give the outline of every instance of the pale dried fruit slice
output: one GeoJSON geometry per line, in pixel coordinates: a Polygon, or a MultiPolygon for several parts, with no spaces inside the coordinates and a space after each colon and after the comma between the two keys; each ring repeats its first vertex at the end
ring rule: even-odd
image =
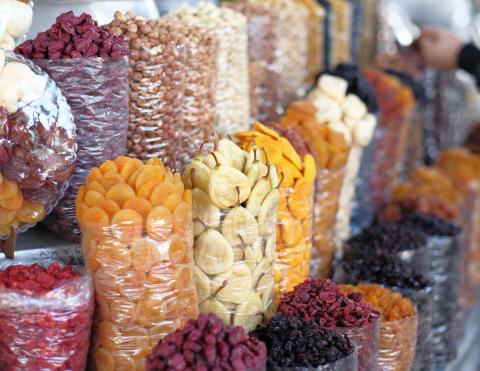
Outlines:
{"type": "Polygon", "coordinates": [[[242,206],[237,206],[230,211],[225,218],[222,224],[222,233],[226,240],[233,246],[237,246],[243,244],[252,244],[257,238],[259,233],[258,230],[258,225],[253,215],[242,206]]]}
{"type": "Polygon", "coordinates": [[[208,154],[203,160],[203,164],[205,164],[208,168],[212,170],[216,167],[218,163],[225,166],[230,166],[229,163],[230,163],[222,154],[217,151],[213,151],[208,154]]]}
{"type": "Polygon", "coordinates": [[[257,265],[254,270],[253,273],[253,287],[257,287],[260,279],[264,274],[272,274],[272,264],[265,258],[263,258],[257,265]]]}
{"type": "Polygon", "coordinates": [[[215,205],[221,209],[233,207],[234,205],[241,204],[247,200],[251,191],[249,180],[246,175],[233,167],[220,165],[214,168],[211,173],[209,188],[209,194],[210,198],[215,205]]]}
{"type": "Polygon", "coordinates": [[[194,253],[195,262],[201,270],[202,269],[206,274],[213,275],[223,273],[227,271],[232,266],[234,257],[232,248],[228,242],[223,236],[222,234],[215,230],[208,230],[198,237],[195,242],[194,253]]]}
{"type": "Polygon", "coordinates": [[[259,179],[260,179],[268,173],[268,169],[266,165],[259,161],[257,161],[251,165],[247,172],[247,176],[249,180],[251,189],[256,184],[259,179]]]}
{"type": "Polygon", "coordinates": [[[279,180],[277,169],[275,165],[270,165],[268,175],[269,173],[269,180],[272,187],[273,188],[278,188],[280,185],[280,178],[279,180]]]}
{"type": "Polygon", "coordinates": [[[266,239],[264,247],[264,255],[265,257],[270,263],[274,261],[275,255],[276,244],[275,239],[273,236],[271,236],[266,239]]]}
{"type": "Polygon", "coordinates": [[[246,248],[250,251],[247,255],[251,254],[251,255],[255,262],[256,265],[258,263],[264,258],[263,249],[264,238],[260,237],[251,245],[246,248]]]}
{"type": "Polygon", "coordinates": [[[272,189],[263,202],[260,208],[258,216],[258,220],[259,230],[261,236],[268,236],[272,230],[275,226],[277,218],[277,212],[280,196],[280,190],[276,189],[272,189]]]}
{"type": "Polygon", "coordinates": [[[270,304],[272,299],[272,295],[275,283],[274,279],[273,274],[269,273],[267,273],[262,276],[261,277],[258,282],[256,288],[258,293],[259,293],[263,303],[264,307],[266,307],[270,304]]]}
{"type": "Polygon", "coordinates": [[[240,171],[243,171],[246,161],[246,152],[244,151],[232,141],[228,139],[224,138],[219,141],[217,146],[217,150],[223,157],[228,163],[227,164],[235,168],[240,171]]]}
{"type": "Polygon", "coordinates": [[[255,185],[253,188],[246,205],[246,209],[255,217],[257,217],[259,213],[262,204],[266,197],[270,192],[272,188],[269,179],[261,178],[255,185]]]}
{"type": "Polygon", "coordinates": [[[234,313],[233,317],[233,325],[242,327],[248,331],[253,330],[260,322],[263,316],[264,309],[262,301],[258,293],[253,291],[249,293],[244,302],[239,305],[234,313]]]}
{"type": "Polygon", "coordinates": [[[184,184],[187,189],[199,188],[206,192],[208,192],[209,183],[210,179],[210,175],[211,171],[209,167],[204,164],[201,159],[195,159],[192,163],[187,166],[183,174],[182,179],[184,184]]]}
{"type": "Polygon", "coordinates": [[[208,228],[217,228],[220,224],[221,213],[219,209],[211,202],[210,198],[207,193],[197,187],[192,190],[192,211],[194,235],[196,237],[202,233],[208,228]]]}
{"type": "Polygon", "coordinates": [[[215,294],[215,297],[223,302],[227,303],[240,304],[248,295],[252,287],[252,274],[247,264],[243,262],[236,262],[229,271],[212,278],[212,290],[215,294]]]}
{"type": "Polygon", "coordinates": [[[204,301],[199,307],[200,312],[207,313],[213,313],[217,315],[225,324],[231,324],[230,318],[231,316],[231,311],[222,303],[216,299],[212,298],[204,301]]]}
{"type": "Polygon", "coordinates": [[[196,266],[195,267],[195,279],[196,287],[198,295],[198,301],[200,304],[209,297],[210,297],[211,293],[211,282],[209,278],[201,269],[196,266]]]}

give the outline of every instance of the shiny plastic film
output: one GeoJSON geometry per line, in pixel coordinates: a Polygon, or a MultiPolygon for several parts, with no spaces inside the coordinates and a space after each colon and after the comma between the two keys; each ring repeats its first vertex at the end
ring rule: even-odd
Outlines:
{"type": "Polygon", "coordinates": [[[307,25],[309,22],[309,11],[302,3],[295,0],[248,0],[257,5],[265,6],[274,11],[278,14],[280,25],[280,38],[279,42],[280,52],[280,69],[281,79],[282,105],[286,106],[296,99],[304,95],[304,87],[308,74],[308,40],[309,32],[307,27],[297,25],[307,25]]]}
{"type": "MultiPolygon", "coordinates": [[[[316,169],[314,157],[310,154],[301,151],[305,150],[304,142],[298,133],[292,128],[278,128],[274,130],[256,122],[253,126],[251,131],[237,133],[241,146],[252,154],[254,158],[265,160],[275,166],[278,172],[280,197],[276,230],[276,255],[274,267],[275,285],[275,298],[277,303],[283,294],[292,290],[297,285],[303,282],[309,275],[309,264],[311,259],[313,222],[313,203],[316,169]]],[[[269,169],[263,169],[263,174],[267,173],[269,169]]]]}
{"type": "Polygon", "coordinates": [[[352,352],[347,356],[339,359],[335,361],[322,366],[319,366],[315,368],[301,367],[296,367],[292,368],[286,367],[278,369],[284,371],[358,371],[358,351],[356,347],[353,352],[352,352]]]}
{"type": "Polygon", "coordinates": [[[193,241],[191,214],[191,192],[184,189],[180,174],[174,174],[157,159],[151,159],[144,165],[137,159],[119,157],[113,161],[104,162],[99,168],[93,168],[87,179],[87,183],[80,188],[77,198],[77,213],[83,236],[82,245],[87,265],[93,276],[97,309],[94,328],[94,344],[93,361],[97,370],[119,369],[144,370],[146,358],[161,338],[181,327],[190,319],[198,315],[198,300],[194,282],[193,241]]]}
{"type": "Polygon", "coordinates": [[[249,123],[250,111],[248,57],[248,46],[247,21],[244,15],[227,8],[221,8],[211,3],[203,2],[194,7],[185,5],[168,13],[165,18],[176,22],[182,22],[214,33],[218,40],[218,46],[215,100],[216,104],[215,131],[222,134],[227,134],[246,129],[249,123]]]}
{"type": "Polygon", "coordinates": [[[2,2],[2,11],[0,15],[0,23],[2,26],[0,30],[0,47],[4,50],[13,50],[15,46],[29,30],[33,19],[33,1],[6,0],[2,2]]]}
{"type": "Polygon", "coordinates": [[[351,62],[352,57],[351,53],[352,33],[352,29],[351,31],[353,12],[352,5],[349,1],[343,0],[328,0],[331,6],[333,12],[334,26],[333,38],[331,48],[332,46],[331,57],[332,55],[331,63],[332,61],[331,67],[334,67],[339,64],[351,62]]]}
{"type": "Polygon", "coordinates": [[[8,238],[18,232],[23,232],[45,218],[62,197],[68,185],[68,181],[74,170],[74,166],[77,156],[77,144],[74,123],[71,110],[60,90],[50,78],[31,62],[10,52],[5,52],[0,48],[0,85],[4,88],[0,95],[0,239],[8,238]]]}
{"type": "Polygon", "coordinates": [[[16,259],[14,263],[2,264],[2,289],[0,293],[0,335],[2,339],[0,346],[0,363],[2,369],[14,371],[56,369],[81,370],[86,368],[94,306],[92,281],[90,276],[82,266],[65,267],[50,259],[42,259],[41,265],[35,264],[31,265],[31,260],[16,259]],[[31,275],[28,288],[26,282],[16,280],[31,275]],[[35,281],[37,275],[42,275],[43,281],[35,281]],[[42,287],[48,280],[51,288],[42,287]],[[17,288],[12,288],[11,283],[15,283],[17,288]]]}
{"type": "Polygon", "coordinates": [[[376,43],[377,39],[376,34],[378,26],[378,9],[379,0],[362,0],[362,7],[363,11],[362,14],[363,18],[362,27],[360,31],[360,46],[357,57],[359,62],[359,65],[363,67],[367,66],[372,60],[375,54],[376,48],[376,43]]]}
{"type": "Polygon", "coordinates": [[[246,152],[229,139],[223,138],[214,142],[213,151],[207,154],[202,153],[202,147],[198,148],[197,157],[186,167],[182,179],[187,189],[191,189],[193,203],[192,210],[194,238],[195,281],[199,298],[199,308],[201,312],[215,314],[227,324],[240,326],[247,330],[253,330],[264,317],[272,302],[274,285],[273,264],[275,257],[275,227],[280,196],[279,185],[276,168],[256,155],[254,151],[246,152]]]}
{"type": "Polygon", "coordinates": [[[130,93],[127,148],[128,155],[144,161],[149,159],[158,157],[163,159],[166,165],[173,168],[178,151],[178,145],[180,133],[184,132],[183,107],[184,99],[186,60],[187,55],[184,38],[175,25],[157,20],[147,20],[141,17],[125,14],[116,13],[114,21],[110,25],[115,35],[123,35],[130,50],[129,65],[128,69],[130,93]]]}
{"type": "Polygon", "coordinates": [[[250,103],[251,117],[262,122],[273,122],[278,121],[281,101],[281,84],[279,47],[280,33],[280,25],[279,18],[276,12],[264,6],[252,4],[248,1],[237,1],[232,3],[228,2],[224,5],[245,15],[247,19],[248,35],[249,63],[250,85],[250,103]]]}

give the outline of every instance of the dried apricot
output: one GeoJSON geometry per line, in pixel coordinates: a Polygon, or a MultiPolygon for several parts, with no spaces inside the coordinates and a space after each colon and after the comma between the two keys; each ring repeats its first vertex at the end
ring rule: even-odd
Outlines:
{"type": "Polygon", "coordinates": [[[0,224],[3,225],[11,225],[15,218],[15,216],[17,212],[16,210],[10,210],[0,207],[0,224]]]}
{"type": "Polygon", "coordinates": [[[185,290],[185,288],[192,287],[193,287],[194,283],[193,284],[194,277],[193,273],[189,265],[185,265],[176,270],[175,275],[174,285],[175,289],[177,292],[181,292],[185,290]]]}
{"type": "Polygon", "coordinates": [[[137,189],[137,196],[145,199],[150,200],[151,194],[152,196],[153,191],[159,183],[158,181],[153,181],[155,180],[148,182],[145,184],[139,189],[137,189]]]}
{"type": "Polygon", "coordinates": [[[130,199],[123,205],[124,210],[125,209],[130,209],[135,211],[139,214],[144,218],[146,218],[151,210],[152,206],[149,201],[143,198],[138,197],[134,197],[130,199]]]}
{"type": "Polygon", "coordinates": [[[128,159],[124,164],[120,171],[120,174],[124,179],[127,182],[137,169],[141,168],[143,165],[141,161],[137,159],[128,158],[128,159]]]}
{"type": "Polygon", "coordinates": [[[98,269],[94,275],[94,281],[95,293],[98,299],[105,302],[120,298],[119,286],[120,282],[119,275],[109,271],[101,269],[98,269]]]}
{"type": "Polygon", "coordinates": [[[105,228],[110,224],[110,218],[108,214],[102,209],[98,207],[93,207],[88,209],[85,213],[84,217],[85,221],[85,225],[87,233],[93,238],[100,239],[104,236],[105,232],[105,228]]]}
{"type": "Polygon", "coordinates": [[[162,254],[162,249],[159,243],[148,238],[143,238],[143,237],[133,241],[131,248],[131,252],[132,264],[135,269],[146,272],[150,270],[150,268],[162,260],[162,256],[166,261],[166,254],[163,252],[162,254]]]}
{"type": "Polygon", "coordinates": [[[104,196],[106,195],[106,191],[102,184],[98,181],[95,180],[95,181],[88,182],[87,185],[88,191],[95,191],[103,195],[104,196]]]}
{"type": "Polygon", "coordinates": [[[119,172],[121,172],[126,164],[132,160],[135,160],[127,156],[119,156],[112,162],[114,162],[119,172]]]}
{"type": "Polygon", "coordinates": [[[304,219],[310,214],[312,210],[311,206],[313,201],[312,197],[313,193],[313,184],[308,182],[304,178],[300,178],[296,183],[293,189],[288,198],[288,209],[296,219],[304,219]]]}
{"type": "Polygon", "coordinates": [[[188,241],[185,237],[174,235],[171,239],[169,243],[169,249],[168,253],[170,261],[173,266],[176,266],[183,263],[188,254],[187,255],[189,245],[188,241]]]}
{"type": "Polygon", "coordinates": [[[96,191],[90,190],[86,192],[85,196],[84,201],[87,206],[92,207],[97,206],[104,198],[104,196],[100,193],[96,191]]]}
{"type": "Polygon", "coordinates": [[[173,332],[178,329],[179,325],[178,321],[176,320],[166,320],[150,328],[150,345],[152,346],[156,346],[158,342],[162,339],[167,335],[173,332]]]}
{"type": "Polygon", "coordinates": [[[145,272],[143,272],[133,269],[119,275],[116,281],[118,285],[118,290],[123,297],[128,299],[137,301],[142,298],[145,294],[145,290],[146,276],[145,272]]]}
{"type": "Polygon", "coordinates": [[[182,235],[187,233],[191,225],[191,219],[190,208],[186,202],[181,201],[178,205],[174,210],[173,215],[173,228],[174,232],[182,235]]]}
{"type": "Polygon", "coordinates": [[[130,267],[132,263],[130,252],[128,246],[117,239],[112,238],[107,240],[102,241],[97,247],[96,256],[97,261],[101,268],[113,272],[123,272],[127,271],[130,267]]]}
{"type": "Polygon", "coordinates": [[[142,172],[143,170],[143,163],[139,168],[135,170],[129,178],[127,183],[134,189],[138,192],[138,190],[136,187],[136,181],[142,172]]]}
{"type": "Polygon", "coordinates": [[[103,175],[101,171],[97,168],[95,167],[91,169],[89,175],[87,176],[87,180],[88,182],[96,180],[99,181],[101,180],[103,175]]]}
{"type": "Polygon", "coordinates": [[[98,331],[98,340],[102,347],[111,351],[115,351],[118,347],[118,341],[119,333],[118,328],[111,322],[107,321],[103,321],[99,324],[98,331]]]}
{"type": "Polygon", "coordinates": [[[302,162],[301,158],[292,145],[289,140],[283,137],[279,138],[279,142],[281,145],[283,156],[289,160],[298,170],[302,170],[302,162]]]}
{"type": "MultiPolygon", "coordinates": [[[[22,206],[20,210],[18,210],[16,214],[16,218],[20,221],[27,224],[33,224],[37,223],[42,220],[45,216],[45,210],[43,204],[33,203],[26,200],[23,200],[22,206]]],[[[1,214],[0,217],[1,219],[1,214]]]]}
{"type": "Polygon", "coordinates": [[[112,356],[110,352],[104,348],[100,348],[95,351],[94,358],[95,365],[98,370],[107,371],[114,371],[115,369],[115,364],[112,356]]]}
{"type": "Polygon", "coordinates": [[[181,202],[181,195],[177,193],[173,193],[166,198],[162,204],[162,205],[166,207],[171,211],[173,212],[181,202]]]}
{"type": "MultiPolygon", "coordinates": [[[[135,352],[139,350],[143,349],[148,346],[149,342],[148,338],[149,334],[148,330],[145,329],[138,326],[133,326],[124,330],[120,330],[122,338],[121,342],[120,347],[123,350],[135,352]]],[[[130,359],[131,364],[133,365],[133,359],[130,359]]],[[[127,369],[128,371],[132,369],[127,369]]]]}
{"type": "Polygon", "coordinates": [[[125,209],[116,213],[112,219],[111,227],[112,231],[112,235],[116,237],[125,241],[130,241],[141,236],[143,228],[143,220],[142,216],[135,211],[129,209],[125,209]]]}
{"type": "Polygon", "coordinates": [[[117,174],[118,170],[117,167],[113,161],[109,160],[107,160],[100,165],[99,170],[100,170],[102,174],[104,174],[108,172],[116,172],[117,174]]]}
{"type": "Polygon", "coordinates": [[[303,237],[303,231],[302,227],[301,222],[289,216],[282,219],[281,230],[281,237],[283,241],[287,247],[293,247],[297,246],[303,237]]]}
{"type": "Polygon", "coordinates": [[[154,165],[145,165],[142,171],[139,175],[137,179],[136,178],[135,186],[137,190],[139,189],[148,182],[154,181],[161,182],[163,181],[164,177],[164,172],[162,168],[162,167],[154,165]]]}
{"type": "Polygon", "coordinates": [[[167,208],[163,206],[157,206],[150,212],[147,218],[146,224],[146,228],[149,235],[153,238],[159,241],[166,241],[172,232],[173,228],[173,217],[171,211],[167,208]]]}
{"type": "Polygon", "coordinates": [[[130,199],[136,196],[134,191],[129,185],[124,183],[125,184],[117,184],[113,186],[108,190],[107,195],[108,198],[116,202],[119,206],[123,207],[124,203],[128,201],[130,199]]]}
{"type": "Polygon", "coordinates": [[[122,327],[130,326],[135,323],[135,316],[137,308],[135,303],[130,301],[123,299],[117,300],[113,300],[110,304],[110,317],[115,325],[122,327]]]}
{"type": "Polygon", "coordinates": [[[77,204],[83,202],[84,202],[84,198],[87,191],[86,185],[81,185],[79,188],[79,189],[76,196],[76,202],[77,204]]]}
{"type": "Polygon", "coordinates": [[[76,206],[76,216],[79,223],[81,224],[85,223],[85,215],[88,210],[89,210],[88,206],[83,203],[77,203],[76,206]]]}
{"type": "Polygon", "coordinates": [[[191,190],[185,190],[183,194],[182,199],[188,206],[191,210],[192,202],[192,194],[191,190]]]}
{"type": "Polygon", "coordinates": [[[114,215],[122,209],[120,207],[115,201],[105,198],[99,202],[97,206],[103,209],[110,217],[112,219],[114,215]]]}
{"type": "Polygon", "coordinates": [[[149,328],[159,324],[165,320],[167,310],[166,308],[165,301],[161,298],[157,296],[148,296],[139,301],[138,306],[138,320],[139,324],[147,328],[149,328]]]}
{"type": "Polygon", "coordinates": [[[104,189],[108,191],[109,189],[115,185],[121,184],[125,182],[123,178],[120,174],[111,172],[108,172],[101,178],[100,183],[103,185],[104,189]]]}
{"type": "Polygon", "coordinates": [[[175,187],[173,183],[166,181],[164,181],[164,182],[157,185],[153,190],[149,198],[151,203],[153,207],[161,205],[163,205],[164,201],[175,191],[175,187]]]}
{"type": "MultiPolygon", "coordinates": [[[[182,181],[181,180],[177,180],[175,176],[174,187],[175,187],[174,190],[175,193],[180,195],[181,196],[183,195],[185,188],[185,187],[182,181]]],[[[179,175],[177,172],[175,175],[179,175]]]]}
{"type": "Polygon", "coordinates": [[[22,204],[23,200],[23,196],[19,187],[18,184],[5,178],[0,186],[0,206],[8,210],[16,210],[20,208],[22,204]]]}

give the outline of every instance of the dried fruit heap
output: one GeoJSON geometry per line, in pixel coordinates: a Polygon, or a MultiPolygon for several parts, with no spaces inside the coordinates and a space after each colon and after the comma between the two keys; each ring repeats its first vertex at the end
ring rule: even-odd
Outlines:
{"type": "Polygon", "coordinates": [[[4,370],[83,370],[86,366],[94,305],[90,277],[77,273],[69,265],[62,268],[54,262],[45,268],[35,264],[29,266],[21,265],[11,266],[0,272],[0,364],[4,370]]]}
{"type": "Polygon", "coordinates": [[[189,321],[185,327],[169,335],[159,342],[148,359],[146,370],[151,371],[174,370],[201,370],[206,371],[210,369],[248,371],[261,371],[265,369],[267,351],[265,345],[254,337],[248,335],[242,328],[225,325],[219,318],[212,314],[201,314],[196,320],[189,321]]]}
{"type": "Polygon", "coordinates": [[[33,14],[32,7],[28,6],[28,1],[4,0],[1,5],[2,6],[0,14],[0,23],[2,26],[0,30],[0,48],[7,50],[13,50],[15,46],[15,42],[14,38],[19,37],[26,33],[29,29],[32,23],[33,14]]]}
{"type": "Polygon", "coordinates": [[[192,209],[195,241],[194,251],[196,282],[200,305],[200,312],[215,313],[227,324],[239,325],[249,330],[255,328],[271,304],[274,282],[272,268],[275,250],[275,225],[280,194],[278,188],[279,182],[275,166],[263,162],[258,149],[246,152],[231,141],[224,138],[215,143],[213,151],[204,157],[200,152],[201,146],[195,159],[186,169],[182,177],[185,187],[192,190],[193,205],[192,209]]]}
{"type": "Polygon", "coordinates": [[[15,48],[15,52],[29,59],[48,59],[52,60],[61,59],[95,57],[120,57],[128,55],[128,51],[125,46],[123,36],[115,36],[107,26],[98,26],[98,24],[90,15],[83,13],[79,16],[75,16],[73,11],[62,14],[56,18],[56,22],[48,31],[38,33],[35,39],[26,41],[15,48]]]}
{"type": "MultiPolygon", "coordinates": [[[[265,160],[272,163],[283,177],[280,187],[280,199],[276,237],[276,257],[274,266],[275,284],[275,292],[278,298],[284,293],[290,291],[298,284],[308,277],[311,256],[313,219],[313,195],[316,172],[316,166],[313,156],[306,154],[302,158],[294,147],[296,143],[291,141],[277,132],[259,123],[254,123],[252,130],[235,134],[243,148],[251,153],[257,160],[261,157],[265,160]]],[[[289,134],[287,129],[284,134],[289,134]]]]}
{"type": "Polygon", "coordinates": [[[161,338],[197,315],[198,303],[194,282],[192,250],[191,203],[191,191],[185,191],[179,173],[174,174],[157,159],[151,159],[145,165],[137,159],[119,157],[113,161],[106,161],[98,168],[92,169],[85,185],[80,187],[77,197],[77,215],[83,234],[82,244],[87,264],[93,273],[98,313],[96,318],[95,361],[97,369],[106,370],[125,368],[131,370],[144,370],[146,357],[161,338]]]}
{"type": "Polygon", "coordinates": [[[356,286],[350,285],[341,285],[340,289],[347,294],[360,293],[364,294],[364,300],[375,307],[381,313],[380,338],[380,345],[378,365],[378,369],[401,370],[409,370],[414,360],[417,328],[417,319],[416,310],[411,300],[403,296],[399,293],[395,292],[376,284],[361,284],[356,286]]]}
{"type": "Polygon", "coordinates": [[[266,344],[268,349],[267,368],[274,370],[280,370],[289,367],[304,367],[312,369],[333,363],[352,354],[354,350],[354,346],[349,340],[347,336],[341,335],[332,330],[321,328],[311,319],[306,320],[294,317],[287,317],[277,314],[264,326],[260,326],[254,331],[251,334],[266,344]]]}

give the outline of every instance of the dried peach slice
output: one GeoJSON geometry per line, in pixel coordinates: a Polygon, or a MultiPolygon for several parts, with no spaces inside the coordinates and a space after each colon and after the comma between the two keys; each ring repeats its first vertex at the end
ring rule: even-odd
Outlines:
{"type": "Polygon", "coordinates": [[[88,191],[95,191],[105,196],[107,192],[106,191],[102,184],[98,181],[94,180],[95,181],[88,182],[87,185],[88,191]]]}
{"type": "Polygon", "coordinates": [[[312,204],[313,184],[308,182],[304,178],[300,178],[296,183],[292,191],[289,196],[288,201],[288,208],[289,210],[295,218],[300,220],[306,218],[312,211],[312,204]]]}
{"type": "Polygon", "coordinates": [[[191,215],[190,213],[191,209],[189,205],[185,202],[181,201],[178,205],[173,212],[173,228],[174,232],[182,235],[186,233],[189,229],[191,225],[191,215]]]}
{"type": "Polygon", "coordinates": [[[86,192],[85,196],[84,201],[87,206],[92,207],[97,206],[100,202],[100,201],[104,199],[104,196],[100,193],[96,191],[90,190],[86,192]]]}
{"type": "Polygon", "coordinates": [[[140,160],[131,158],[126,158],[128,159],[123,165],[120,171],[120,175],[124,178],[125,181],[128,181],[133,174],[135,173],[135,171],[143,166],[142,162],[140,160]]]}
{"type": "Polygon", "coordinates": [[[100,348],[95,351],[94,358],[95,366],[98,370],[107,371],[114,371],[115,369],[115,365],[114,360],[111,353],[106,349],[104,348],[100,348]]]}
{"type": "Polygon", "coordinates": [[[141,236],[143,228],[143,219],[141,215],[135,211],[129,209],[125,209],[116,213],[112,219],[111,227],[112,231],[112,235],[124,241],[130,241],[141,236]]]}
{"type": "Polygon", "coordinates": [[[148,182],[153,181],[162,182],[164,178],[164,172],[162,167],[154,165],[145,165],[143,168],[142,172],[141,172],[136,180],[135,185],[136,189],[140,189],[142,186],[148,182]]]}
{"type": "Polygon", "coordinates": [[[175,191],[175,187],[174,184],[168,181],[164,181],[164,182],[157,185],[156,186],[151,193],[151,194],[149,198],[151,203],[153,207],[161,205],[163,205],[164,201],[175,191]]]}
{"type": "Polygon", "coordinates": [[[101,239],[104,236],[106,227],[110,224],[110,218],[108,214],[102,209],[98,207],[91,207],[85,213],[84,217],[86,230],[90,237],[97,239],[101,239]]]}
{"type": "Polygon", "coordinates": [[[309,183],[313,183],[315,181],[316,173],[316,166],[315,161],[312,155],[308,154],[307,154],[304,159],[304,176],[305,180],[309,183]]]}
{"type": "Polygon", "coordinates": [[[150,239],[142,237],[133,241],[131,248],[131,252],[132,264],[135,269],[146,272],[150,270],[150,268],[159,262],[166,259],[166,254],[162,254],[162,250],[159,243],[150,239]]]}
{"type": "Polygon", "coordinates": [[[120,173],[123,169],[125,165],[125,164],[134,159],[131,158],[127,156],[118,156],[117,158],[113,160],[113,161],[117,168],[120,173]]]}
{"type": "Polygon", "coordinates": [[[120,207],[115,201],[105,198],[99,202],[97,206],[101,208],[105,211],[106,211],[110,218],[113,218],[114,215],[122,209],[120,207]]]}
{"type": "Polygon", "coordinates": [[[149,201],[143,198],[138,197],[134,197],[125,202],[123,206],[124,209],[130,209],[135,211],[139,214],[144,218],[146,218],[151,210],[152,206],[149,201]]]}
{"type": "Polygon", "coordinates": [[[101,268],[113,272],[119,272],[119,273],[127,271],[130,267],[132,263],[131,255],[130,254],[130,250],[127,245],[123,243],[120,240],[113,238],[106,240],[102,241],[97,247],[96,256],[97,261],[101,268]]]}
{"type": "Polygon", "coordinates": [[[14,222],[17,211],[15,210],[10,210],[0,207],[0,224],[3,225],[10,225],[14,222]]]}
{"type": "Polygon", "coordinates": [[[87,182],[96,180],[99,181],[101,180],[103,175],[101,171],[97,168],[95,167],[91,169],[89,174],[87,177],[87,182]]]}
{"type": "Polygon", "coordinates": [[[116,202],[119,206],[123,207],[124,203],[128,201],[130,199],[136,196],[134,191],[128,184],[122,183],[124,184],[117,184],[113,186],[108,190],[107,195],[108,198],[116,202]]]}
{"type": "MultiPolygon", "coordinates": [[[[22,206],[20,210],[18,210],[16,214],[16,218],[21,222],[28,224],[33,224],[37,223],[42,220],[45,216],[45,210],[42,204],[35,203],[25,200],[23,200],[22,206]]],[[[1,221],[1,214],[0,219],[1,221]]]]}
{"type": "Polygon", "coordinates": [[[162,323],[166,318],[167,310],[165,300],[158,296],[148,296],[139,301],[138,306],[138,321],[141,326],[148,328],[155,326],[162,323]]]}
{"type": "Polygon", "coordinates": [[[286,216],[282,221],[281,228],[281,232],[282,240],[287,247],[295,247],[300,242],[303,237],[303,231],[302,227],[301,222],[297,220],[290,216],[286,216]]]}
{"type": "Polygon", "coordinates": [[[158,206],[154,208],[149,214],[146,221],[146,226],[148,234],[153,238],[159,241],[166,241],[172,232],[173,228],[173,217],[171,211],[166,207],[162,206],[158,206]]]}
{"type": "Polygon", "coordinates": [[[259,122],[254,122],[252,126],[253,128],[259,132],[268,136],[276,140],[280,139],[280,135],[275,131],[267,127],[259,122]]]}
{"type": "Polygon", "coordinates": [[[107,160],[100,165],[99,170],[100,170],[102,174],[104,174],[108,172],[116,172],[117,174],[118,170],[116,164],[112,161],[111,160],[107,160]]]}
{"type": "Polygon", "coordinates": [[[119,331],[117,327],[111,322],[107,321],[103,321],[99,324],[98,331],[98,340],[101,346],[107,350],[114,351],[118,349],[119,331]]]}
{"type": "Polygon", "coordinates": [[[281,145],[283,156],[287,158],[289,160],[295,165],[297,169],[301,170],[302,168],[302,162],[301,158],[293,146],[287,138],[282,137],[278,139],[281,145]]]}
{"type": "Polygon", "coordinates": [[[79,189],[76,196],[76,202],[77,204],[83,202],[84,202],[84,198],[87,191],[87,189],[86,185],[81,185],[79,188],[79,189]]]}

